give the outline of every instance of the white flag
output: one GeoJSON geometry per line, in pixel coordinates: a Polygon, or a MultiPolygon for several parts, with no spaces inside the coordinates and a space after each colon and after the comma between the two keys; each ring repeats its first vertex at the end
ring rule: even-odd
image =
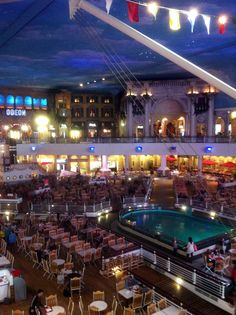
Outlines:
{"type": "Polygon", "coordinates": [[[109,14],[113,0],[106,0],[106,6],[107,14],[109,14]]]}
{"type": "Polygon", "coordinates": [[[77,10],[79,10],[80,6],[80,0],[69,0],[69,7],[70,15],[70,19],[73,19],[77,10]]]}
{"type": "Polygon", "coordinates": [[[207,15],[202,15],[202,16],[204,20],[205,25],[207,30],[208,36],[210,33],[210,27],[211,17],[207,15]]]}
{"type": "Polygon", "coordinates": [[[191,31],[193,34],[195,22],[198,15],[198,11],[195,9],[193,9],[189,11],[188,14],[188,19],[191,25],[191,31]]]}

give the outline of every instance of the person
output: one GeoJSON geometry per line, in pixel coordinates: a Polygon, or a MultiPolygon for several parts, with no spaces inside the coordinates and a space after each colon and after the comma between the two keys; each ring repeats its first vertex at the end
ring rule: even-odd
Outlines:
{"type": "Polygon", "coordinates": [[[173,242],[173,254],[176,255],[177,253],[178,248],[178,244],[176,238],[177,237],[174,237],[173,242]]]}
{"type": "Polygon", "coordinates": [[[45,315],[46,313],[46,311],[42,300],[44,293],[45,292],[41,289],[40,288],[37,292],[37,294],[33,297],[29,311],[29,315],[45,315]]]}
{"type": "Polygon", "coordinates": [[[191,262],[192,260],[192,259],[194,251],[194,243],[191,236],[190,238],[189,236],[187,246],[186,245],[187,252],[187,257],[191,262]]]}
{"type": "Polygon", "coordinates": [[[222,239],[222,248],[223,254],[225,254],[227,246],[227,243],[225,239],[223,237],[222,239]]]}

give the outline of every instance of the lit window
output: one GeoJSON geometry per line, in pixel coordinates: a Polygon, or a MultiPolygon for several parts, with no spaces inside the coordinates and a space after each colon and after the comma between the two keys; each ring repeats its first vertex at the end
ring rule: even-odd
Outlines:
{"type": "Polygon", "coordinates": [[[32,109],[32,97],[30,96],[26,96],[24,100],[25,107],[28,109],[32,109]]]}
{"type": "Polygon", "coordinates": [[[4,107],[5,99],[3,95],[0,95],[0,108],[3,108],[4,107]]]}
{"type": "Polygon", "coordinates": [[[15,100],[16,108],[22,108],[23,104],[23,97],[21,96],[16,96],[15,100]]]}
{"type": "Polygon", "coordinates": [[[15,102],[14,97],[15,96],[9,95],[6,97],[6,103],[8,108],[13,108],[14,106],[14,100],[15,102]]]}
{"type": "Polygon", "coordinates": [[[41,108],[43,109],[47,109],[47,107],[48,103],[46,97],[45,99],[41,99],[41,108]]]}
{"type": "Polygon", "coordinates": [[[33,101],[34,109],[39,109],[40,103],[40,99],[38,98],[33,98],[33,101]]]}

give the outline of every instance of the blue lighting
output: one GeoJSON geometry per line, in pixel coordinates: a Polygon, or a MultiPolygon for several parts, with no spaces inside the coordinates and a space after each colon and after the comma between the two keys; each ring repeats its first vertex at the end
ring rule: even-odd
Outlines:
{"type": "Polygon", "coordinates": [[[31,147],[32,151],[36,151],[36,147],[34,146],[31,147]]]}
{"type": "Polygon", "coordinates": [[[6,98],[6,104],[12,106],[14,105],[14,100],[15,102],[14,97],[15,96],[10,95],[9,94],[6,98]]]}
{"type": "Polygon", "coordinates": [[[136,152],[141,153],[143,150],[142,146],[137,146],[136,148],[136,152]]]}
{"type": "Polygon", "coordinates": [[[3,95],[0,95],[0,105],[4,105],[5,99],[3,95]]]}
{"type": "Polygon", "coordinates": [[[95,151],[95,147],[94,146],[90,146],[89,148],[89,152],[94,153],[95,151]]]}
{"type": "Polygon", "coordinates": [[[32,97],[30,96],[26,96],[25,99],[24,103],[26,104],[24,105],[32,105],[32,97]]]}
{"type": "Polygon", "coordinates": [[[45,98],[46,99],[41,99],[41,106],[44,107],[42,108],[47,107],[47,99],[45,98]]]}
{"type": "Polygon", "coordinates": [[[208,153],[212,153],[213,149],[213,147],[212,146],[208,146],[205,148],[205,152],[208,153]]]}
{"type": "Polygon", "coordinates": [[[18,105],[23,105],[23,97],[21,96],[16,96],[15,100],[15,104],[18,105]]]}
{"type": "Polygon", "coordinates": [[[35,109],[38,109],[40,105],[40,99],[38,98],[33,98],[33,104],[35,109]]]}

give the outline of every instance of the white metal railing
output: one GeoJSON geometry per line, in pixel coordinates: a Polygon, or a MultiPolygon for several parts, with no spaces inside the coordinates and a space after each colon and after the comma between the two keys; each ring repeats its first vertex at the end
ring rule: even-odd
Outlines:
{"type": "Polygon", "coordinates": [[[146,196],[141,197],[137,197],[133,196],[134,197],[124,197],[123,200],[123,205],[125,206],[130,205],[134,205],[134,206],[138,204],[145,204],[146,202],[146,196]]]}
{"type": "Polygon", "coordinates": [[[62,204],[64,205],[58,204],[31,204],[31,212],[36,213],[34,214],[55,213],[72,213],[76,215],[98,216],[99,215],[103,213],[108,211],[108,212],[112,210],[110,200],[91,205],[80,205],[62,204]]]}
{"type": "Polygon", "coordinates": [[[182,280],[187,282],[209,293],[222,299],[225,299],[225,289],[230,284],[226,281],[221,281],[216,278],[214,279],[207,276],[205,278],[194,269],[190,270],[171,261],[171,259],[158,256],[155,252],[151,252],[145,249],[142,249],[142,254],[145,259],[152,264],[171,274],[177,278],[181,278],[182,280]]]}

